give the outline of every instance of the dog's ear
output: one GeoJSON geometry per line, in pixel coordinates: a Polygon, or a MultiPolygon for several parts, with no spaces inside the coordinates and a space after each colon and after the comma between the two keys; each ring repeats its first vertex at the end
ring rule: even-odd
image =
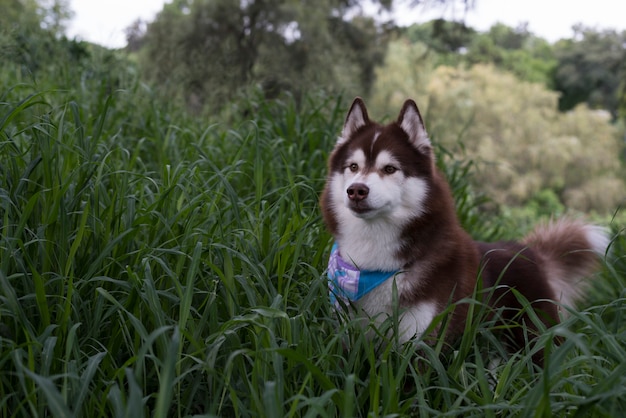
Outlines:
{"type": "Polygon", "coordinates": [[[365,104],[360,97],[356,97],[353,102],[347,115],[341,134],[342,135],[338,138],[337,145],[347,140],[355,131],[369,123],[369,118],[365,104]]]}
{"type": "Polygon", "coordinates": [[[426,149],[430,150],[431,144],[422,118],[415,102],[409,99],[404,104],[400,112],[397,122],[398,125],[408,134],[410,142],[418,149],[426,149]]]}

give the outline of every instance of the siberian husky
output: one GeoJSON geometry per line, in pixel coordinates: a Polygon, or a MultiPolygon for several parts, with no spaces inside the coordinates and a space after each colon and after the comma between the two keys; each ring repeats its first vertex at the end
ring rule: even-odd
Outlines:
{"type": "MultiPolygon", "coordinates": [[[[320,201],[325,223],[335,240],[330,256],[328,272],[331,300],[339,306],[351,306],[358,317],[382,320],[400,311],[397,340],[405,342],[422,336],[434,318],[452,303],[472,295],[479,277],[483,288],[495,288],[487,299],[494,308],[501,308],[504,317],[536,330],[526,314],[519,316],[522,305],[517,291],[528,301],[546,326],[559,323],[561,306],[573,306],[583,295],[589,284],[588,277],[595,272],[610,240],[602,228],[572,219],[561,219],[538,227],[519,242],[475,242],[461,226],[456,214],[452,193],[444,176],[436,167],[433,149],[417,106],[412,99],[405,102],[396,121],[385,126],[370,120],[364,102],[357,97],[349,110],[341,133],[329,158],[327,180],[320,201]]],[[[462,334],[467,312],[467,305],[458,302],[449,320],[446,337],[462,334]]],[[[524,330],[520,328],[513,336],[517,345],[524,345],[524,330]]]]}

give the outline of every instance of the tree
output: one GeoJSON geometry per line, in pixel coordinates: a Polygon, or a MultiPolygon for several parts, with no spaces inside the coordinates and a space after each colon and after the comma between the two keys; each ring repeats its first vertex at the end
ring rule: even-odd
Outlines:
{"type": "Polygon", "coordinates": [[[559,103],[560,110],[570,110],[580,103],[587,102],[591,108],[607,109],[615,119],[618,115],[620,103],[624,103],[623,95],[620,97],[620,87],[626,83],[626,31],[619,33],[613,30],[597,30],[578,25],[574,29],[574,38],[560,41],[555,45],[555,53],[558,63],[554,73],[554,88],[562,93],[559,103]]]}
{"type": "Polygon", "coordinates": [[[467,63],[474,64],[493,64],[500,68],[513,73],[522,80],[534,82],[540,82],[551,88],[551,77],[556,63],[551,45],[545,40],[534,35],[528,31],[527,24],[522,24],[516,28],[512,28],[503,24],[496,23],[485,33],[480,33],[473,37],[464,56],[467,63]]]}
{"type": "Polygon", "coordinates": [[[0,0],[0,10],[2,10],[2,14],[0,14],[0,25],[1,31],[6,33],[19,28],[25,29],[30,31],[43,30],[53,33],[55,36],[60,37],[64,34],[67,22],[72,18],[73,14],[69,6],[69,0],[0,0]]]}
{"type": "Polygon", "coordinates": [[[467,48],[476,34],[475,30],[467,26],[462,22],[449,21],[444,19],[436,19],[422,24],[414,24],[408,27],[405,32],[405,36],[413,43],[420,42],[439,53],[444,54],[457,54],[467,48]]]}
{"type": "Polygon", "coordinates": [[[403,39],[399,39],[389,42],[383,65],[376,68],[375,73],[375,82],[372,89],[371,97],[368,101],[370,110],[374,113],[383,114],[388,111],[398,109],[402,106],[407,97],[414,97],[421,103],[420,108],[424,116],[427,109],[425,101],[428,96],[427,87],[438,63],[436,54],[427,46],[422,43],[411,43],[403,39]]]}
{"type": "Polygon", "coordinates": [[[76,58],[83,54],[84,50],[80,44],[67,40],[63,34],[66,22],[71,16],[67,0],[0,0],[0,8],[2,12],[0,16],[0,59],[16,65],[18,71],[26,76],[31,77],[44,67],[56,61],[64,61],[76,58]]]}
{"type": "MultiPolygon", "coordinates": [[[[194,109],[199,110],[206,106],[212,109],[220,108],[244,88],[253,84],[260,85],[270,97],[286,90],[297,95],[304,91],[321,87],[331,90],[366,91],[373,76],[373,66],[381,60],[386,27],[354,11],[360,2],[353,0],[324,0],[313,3],[293,0],[252,0],[237,2],[229,0],[178,0],[165,6],[154,22],[148,25],[140,55],[142,67],[148,79],[158,84],[171,95],[178,94],[194,109]]],[[[381,1],[381,7],[388,7],[391,1],[381,1]]]]}
{"type": "Polygon", "coordinates": [[[0,31],[3,33],[7,33],[17,29],[20,26],[24,26],[30,29],[36,29],[41,23],[39,11],[39,6],[36,0],[0,0],[0,7],[2,11],[0,15],[0,31]]]}
{"type": "Polygon", "coordinates": [[[558,94],[539,83],[524,82],[492,65],[479,64],[469,68],[441,66],[427,65],[428,59],[419,59],[427,49],[422,45],[391,42],[385,65],[377,71],[381,77],[377,80],[371,100],[376,105],[375,112],[396,108],[407,97],[413,97],[417,101],[433,141],[452,152],[457,157],[474,161],[476,169],[473,178],[476,188],[491,198],[497,206],[540,206],[548,208],[563,207],[585,211],[610,212],[626,201],[626,187],[620,155],[624,147],[617,129],[605,115],[582,105],[565,114],[558,111],[558,94]]]}
{"type": "Polygon", "coordinates": [[[553,190],[565,207],[585,211],[595,210],[602,213],[610,212],[626,199],[626,186],[623,181],[624,170],[619,157],[622,146],[618,131],[605,116],[582,105],[566,113],[560,113],[557,108],[558,94],[547,89],[540,84],[521,81],[490,66],[477,65],[468,70],[440,67],[429,83],[429,109],[431,132],[448,147],[459,150],[456,138],[461,138],[463,152],[477,163],[476,184],[498,203],[511,206],[526,205],[545,189],[553,190]]]}
{"type": "Polygon", "coordinates": [[[67,24],[73,16],[73,13],[71,9],[69,0],[38,0],[39,7],[38,10],[40,17],[42,27],[54,33],[57,37],[61,37],[64,34],[67,24]]]}
{"type": "Polygon", "coordinates": [[[125,29],[125,33],[126,37],[127,45],[126,49],[130,52],[136,52],[141,49],[145,37],[146,31],[147,22],[141,19],[136,19],[130,26],[125,29]]]}
{"type": "Polygon", "coordinates": [[[421,42],[437,53],[437,60],[439,64],[449,65],[476,64],[493,64],[500,68],[511,72],[523,80],[542,83],[551,88],[553,74],[556,63],[552,47],[547,41],[534,35],[528,31],[527,24],[521,24],[516,29],[500,23],[494,24],[487,32],[481,33],[459,22],[437,19],[426,23],[413,25],[406,29],[405,36],[412,42],[421,42]]]}

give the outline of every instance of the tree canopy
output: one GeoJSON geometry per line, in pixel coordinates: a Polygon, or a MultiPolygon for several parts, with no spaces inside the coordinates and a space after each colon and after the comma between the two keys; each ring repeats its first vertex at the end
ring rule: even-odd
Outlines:
{"type": "MultiPolygon", "coordinates": [[[[140,61],[148,79],[162,86],[169,95],[180,95],[191,108],[204,108],[219,109],[242,89],[254,84],[261,86],[270,98],[283,90],[297,94],[320,87],[331,91],[366,91],[373,81],[373,67],[381,60],[384,53],[383,39],[387,31],[385,25],[358,12],[358,2],[353,0],[324,0],[313,3],[288,0],[252,0],[241,2],[226,0],[178,0],[166,5],[154,21],[148,25],[140,55],[140,61]]],[[[390,1],[378,2],[380,7],[389,7],[390,1]]]]}
{"type": "Polygon", "coordinates": [[[475,162],[474,185],[499,206],[516,206],[558,203],[559,207],[587,211],[608,212],[626,201],[626,188],[623,163],[620,157],[624,151],[623,134],[606,112],[599,112],[581,104],[565,114],[558,109],[559,94],[540,83],[521,81],[512,74],[489,64],[478,64],[468,67],[435,65],[436,60],[428,54],[428,47],[418,43],[392,42],[389,46],[385,65],[378,69],[372,97],[373,112],[384,112],[388,109],[398,109],[406,96],[415,97],[426,120],[427,128],[435,143],[447,149],[460,158],[468,158],[475,162]]]}
{"type": "Polygon", "coordinates": [[[64,35],[66,24],[72,16],[68,0],[0,0],[0,53],[0,59],[18,66],[20,73],[27,77],[32,77],[38,71],[47,67],[58,60],[72,60],[80,58],[85,52],[83,46],[78,42],[69,41],[64,35]]]}
{"type": "MultiPolygon", "coordinates": [[[[0,17],[0,35],[4,74],[15,72],[24,79],[35,80],[45,71],[57,71],[57,80],[66,80],[62,88],[71,88],[69,72],[89,66],[83,76],[103,81],[101,94],[113,91],[123,73],[115,70],[118,63],[138,73],[155,96],[210,119],[223,121],[230,112],[241,112],[253,118],[255,108],[239,108],[232,104],[255,89],[265,101],[288,93],[298,100],[317,90],[346,96],[365,96],[373,111],[384,115],[395,111],[408,96],[418,100],[434,140],[457,155],[471,158],[477,164],[476,187],[502,206],[565,207],[605,213],[625,201],[624,168],[625,145],[622,115],[626,119],[626,34],[613,31],[576,27],[572,38],[551,44],[529,32],[526,24],[513,28],[498,23],[483,33],[460,23],[439,19],[402,29],[365,12],[360,0],[323,0],[315,3],[292,0],[176,0],[166,4],[153,22],[135,22],[127,31],[129,43],[127,50],[103,53],[93,45],[66,39],[61,31],[70,13],[67,1],[0,0],[4,12],[0,17]],[[57,66],[61,61],[72,65],[57,66]]],[[[394,2],[390,0],[373,2],[378,9],[387,10],[394,2]]]]}
{"type": "Polygon", "coordinates": [[[559,102],[560,110],[568,110],[583,102],[594,108],[607,109],[615,119],[621,109],[626,111],[626,97],[625,93],[626,83],[626,30],[620,33],[613,30],[597,30],[579,25],[574,28],[575,32],[573,39],[562,40],[556,44],[554,49],[558,64],[555,69],[554,78],[554,88],[562,93],[559,102]]]}
{"type": "MultiPolygon", "coordinates": [[[[621,157],[624,147],[619,127],[611,124],[620,112],[626,87],[624,34],[578,27],[573,38],[552,44],[530,32],[524,23],[515,28],[498,23],[482,33],[461,23],[439,19],[405,28],[375,19],[361,10],[357,0],[326,0],[314,3],[291,0],[251,0],[237,3],[227,0],[177,0],[167,5],[154,21],[148,24],[139,49],[140,65],[146,75],[167,97],[178,97],[196,111],[218,111],[252,85],[259,87],[267,99],[286,92],[296,96],[319,89],[371,98],[372,107],[388,113],[407,97],[416,98],[425,112],[432,133],[443,146],[457,150],[477,162],[476,184],[499,205],[560,205],[583,210],[607,211],[625,199],[621,157]],[[612,117],[607,119],[595,109],[606,109],[612,117]]],[[[392,1],[375,2],[382,10],[392,5],[392,1]]]]}

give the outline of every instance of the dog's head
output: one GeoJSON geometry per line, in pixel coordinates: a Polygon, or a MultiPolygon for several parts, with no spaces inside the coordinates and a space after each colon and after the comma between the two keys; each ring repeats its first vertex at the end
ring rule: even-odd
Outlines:
{"type": "Polygon", "coordinates": [[[425,205],[434,168],[434,159],[431,144],[419,111],[414,101],[406,100],[396,121],[384,126],[370,120],[364,102],[356,97],[348,113],[341,134],[329,159],[329,172],[324,192],[322,196],[322,204],[325,220],[332,233],[336,233],[339,225],[382,222],[400,227],[423,214],[426,209],[425,205]]]}

